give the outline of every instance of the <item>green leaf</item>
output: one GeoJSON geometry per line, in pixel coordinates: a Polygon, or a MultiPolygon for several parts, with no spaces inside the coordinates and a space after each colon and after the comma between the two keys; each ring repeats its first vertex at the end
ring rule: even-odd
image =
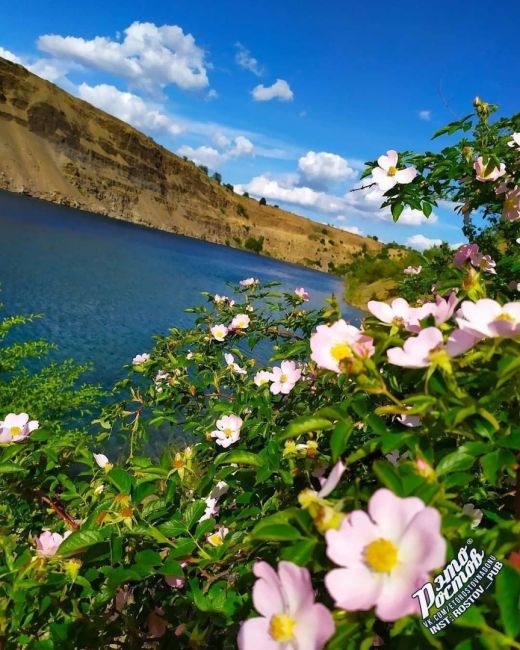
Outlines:
{"type": "Polygon", "coordinates": [[[280,439],[282,440],[293,437],[296,437],[302,434],[311,432],[312,431],[318,431],[331,429],[334,426],[330,419],[322,417],[316,417],[315,414],[298,418],[292,421],[284,432],[280,435],[280,439]]]}
{"type": "Polygon", "coordinates": [[[444,456],[439,463],[436,469],[438,477],[448,473],[456,471],[463,471],[468,469],[473,465],[475,458],[468,454],[457,451],[444,456]]]}
{"type": "Polygon", "coordinates": [[[496,594],[502,622],[506,631],[512,638],[516,638],[520,633],[520,574],[517,570],[505,564],[496,578],[496,594]]]}
{"type": "Polygon", "coordinates": [[[317,540],[312,538],[307,538],[283,549],[281,553],[281,558],[288,561],[291,561],[300,566],[306,566],[312,558],[315,549],[317,545],[317,540]]]}
{"type": "Polygon", "coordinates": [[[402,482],[400,478],[389,461],[375,461],[373,464],[373,470],[380,482],[398,495],[402,495],[403,487],[402,482]]]}
{"type": "Polygon", "coordinates": [[[10,462],[11,463],[4,463],[0,464],[0,474],[10,474],[22,472],[26,472],[27,470],[26,469],[15,464],[10,462]]]}
{"type": "Polygon", "coordinates": [[[345,451],[349,440],[354,428],[354,422],[350,421],[351,422],[338,422],[335,427],[330,439],[330,443],[333,461],[336,462],[344,451],[345,451]]]}
{"type": "Polygon", "coordinates": [[[107,475],[108,478],[120,493],[129,494],[132,486],[133,482],[132,478],[128,472],[121,468],[113,468],[107,475]]]}
{"type": "Polygon", "coordinates": [[[432,212],[432,208],[433,209],[431,204],[427,202],[423,202],[422,205],[422,210],[424,215],[428,218],[429,218],[432,212]]]}
{"type": "Polygon", "coordinates": [[[498,449],[482,457],[480,461],[486,478],[491,484],[496,485],[498,477],[506,467],[513,467],[516,461],[514,453],[504,449],[498,449]]]}
{"type": "Polygon", "coordinates": [[[215,466],[227,463],[235,463],[259,467],[263,465],[263,461],[257,454],[242,450],[234,450],[229,452],[225,452],[217,456],[214,461],[215,466]]]}
{"type": "Polygon", "coordinates": [[[272,541],[291,541],[299,539],[301,536],[300,532],[293,526],[289,524],[273,524],[261,522],[253,529],[251,536],[252,538],[257,540],[272,541]]]}
{"type": "Polygon", "coordinates": [[[64,556],[80,552],[94,545],[105,541],[111,529],[104,529],[102,530],[79,530],[74,532],[62,542],[58,550],[58,555],[64,556]]]}
{"type": "Polygon", "coordinates": [[[401,202],[397,202],[392,205],[391,209],[392,217],[394,222],[397,222],[404,208],[404,204],[401,202]]]}

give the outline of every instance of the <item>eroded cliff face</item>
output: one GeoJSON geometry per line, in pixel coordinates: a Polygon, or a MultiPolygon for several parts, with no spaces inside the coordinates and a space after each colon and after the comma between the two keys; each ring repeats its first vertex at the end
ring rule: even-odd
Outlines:
{"type": "Polygon", "coordinates": [[[257,201],[240,196],[212,181],[192,163],[185,161],[128,125],[32,74],[24,68],[0,58],[0,189],[16,192],[180,234],[242,248],[249,237],[263,238],[263,253],[279,259],[326,271],[330,262],[337,264],[346,262],[365,245],[370,249],[378,249],[381,244],[270,206],[260,206],[257,201]]]}

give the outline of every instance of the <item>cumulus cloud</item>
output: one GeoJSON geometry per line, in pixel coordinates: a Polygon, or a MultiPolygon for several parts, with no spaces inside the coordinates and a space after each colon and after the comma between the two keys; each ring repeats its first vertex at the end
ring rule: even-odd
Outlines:
{"type": "Polygon", "coordinates": [[[250,51],[243,45],[239,41],[234,45],[237,49],[235,56],[235,62],[241,67],[251,72],[257,76],[262,76],[263,70],[259,63],[257,59],[252,56],[250,51]]]}
{"type": "Polygon", "coordinates": [[[360,236],[364,235],[363,231],[358,227],[356,226],[339,226],[341,229],[353,234],[360,235],[360,236]]]}
{"type": "Polygon", "coordinates": [[[205,99],[206,101],[210,101],[214,100],[218,98],[218,94],[216,90],[214,89],[210,89],[206,95],[205,99]]]}
{"type": "Polygon", "coordinates": [[[294,94],[286,80],[278,79],[270,86],[265,86],[262,84],[256,86],[251,92],[252,96],[255,101],[269,101],[273,99],[278,99],[281,101],[292,101],[294,97],[294,94]]]}
{"type": "Polygon", "coordinates": [[[37,42],[38,48],[56,58],[77,63],[91,69],[98,70],[124,78],[134,85],[157,95],[167,85],[174,84],[185,90],[195,90],[207,87],[208,81],[204,50],[197,45],[192,34],[185,34],[178,25],[164,25],[159,27],[153,23],[136,21],[124,30],[124,37],[121,42],[101,35],[89,40],[84,38],[49,34],[40,36],[37,42]]]}
{"type": "Polygon", "coordinates": [[[220,151],[215,148],[206,145],[195,148],[187,145],[181,146],[178,150],[178,154],[187,157],[192,160],[197,164],[206,166],[211,169],[216,169],[229,160],[235,158],[254,155],[255,151],[253,143],[249,139],[244,136],[236,136],[232,143],[227,137],[222,136],[216,138],[219,142],[221,146],[227,146],[227,148],[220,151]]]}
{"type": "Polygon", "coordinates": [[[182,126],[135,94],[121,91],[113,86],[106,84],[100,84],[96,86],[90,86],[83,82],[78,88],[78,94],[80,98],[132,125],[139,129],[147,131],[161,132],[175,137],[183,131],[182,126]]]}
{"type": "Polygon", "coordinates": [[[424,121],[430,121],[431,117],[431,111],[429,110],[420,110],[418,114],[420,119],[424,121]]]}
{"type": "Polygon", "coordinates": [[[0,47],[0,57],[17,64],[22,64],[22,59],[12,52],[2,47],[0,47]]]}
{"type": "Polygon", "coordinates": [[[441,239],[434,239],[426,237],[422,234],[418,234],[407,238],[406,243],[410,246],[420,251],[426,250],[435,246],[439,246],[443,243],[441,239]]]}
{"type": "Polygon", "coordinates": [[[319,152],[309,151],[304,156],[299,159],[298,166],[302,178],[303,184],[317,188],[325,188],[331,184],[351,179],[357,176],[357,172],[350,166],[347,160],[336,154],[324,152],[319,152]]]}

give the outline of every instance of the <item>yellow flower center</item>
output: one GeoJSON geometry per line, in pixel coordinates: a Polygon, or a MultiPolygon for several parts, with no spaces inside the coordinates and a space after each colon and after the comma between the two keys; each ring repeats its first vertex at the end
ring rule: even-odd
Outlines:
{"type": "Polygon", "coordinates": [[[367,565],[374,571],[382,573],[390,573],[394,568],[398,561],[398,550],[394,543],[389,540],[382,538],[380,538],[367,545],[364,551],[364,558],[367,565]]]}
{"type": "Polygon", "coordinates": [[[233,429],[229,428],[225,428],[224,427],[223,432],[227,438],[232,436],[234,432],[233,429]]]}
{"type": "Polygon", "coordinates": [[[400,328],[404,328],[405,324],[405,322],[403,318],[401,317],[394,317],[392,321],[392,324],[397,327],[400,328]]]}
{"type": "Polygon", "coordinates": [[[392,177],[396,175],[397,171],[397,168],[394,166],[390,166],[387,171],[387,175],[392,177]]]}
{"type": "Polygon", "coordinates": [[[495,320],[502,321],[515,322],[514,318],[509,314],[507,313],[502,313],[496,317],[495,320]]]}
{"type": "Polygon", "coordinates": [[[335,360],[340,361],[345,360],[343,359],[351,358],[353,355],[351,347],[346,343],[338,343],[333,345],[330,351],[331,355],[335,360]]]}
{"type": "Polygon", "coordinates": [[[218,532],[216,532],[208,537],[207,539],[210,544],[214,546],[219,546],[223,544],[223,540],[221,536],[218,532]]]}
{"type": "Polygon", "coordinates": [[[17,426],[12,426],[10,429],[11,435],[16,436],[21,434],[23,429],[17,426]]]}
{"type": "Polygon", "coordinates": [[[512,210],[515,206],[515,199],[512,197],[511,197],[504,200],[503,208],[507,211],[512,210]]]}
{"type": "Polygon", "coordinates": [[[280,380],[279,378],[280,383],[284,383],[288,381],[288,376],[286,374],[282,374],[281,376],[280,374],[280,380]]]}
{"type": "Polygon", "coordinates": [[[283,643],[291,641],[294,637],[294,629],[296,621],[285,614],[276,614],[271,618],[269,630],[270,635],[275,641],[283,643]]]}

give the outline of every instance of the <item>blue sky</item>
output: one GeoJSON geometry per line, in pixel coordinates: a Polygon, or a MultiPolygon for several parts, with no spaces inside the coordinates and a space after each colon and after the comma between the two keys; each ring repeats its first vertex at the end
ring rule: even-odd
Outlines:
{"type": "Polygon", "coordinates": [[[512,0],[501,2],[499,11],[492,14],[488,1],[426,3],[407,0],[400,3],[297,0],[154,1],[129,0],[125,3],[94,0],[87,3],[23,1],[4,5],[0,31],[0,55],[8,56],[77,95],[134,124],[167,147],[221,172],[225,181],[296,212],[352,230],[422,247],[435,240],[461,242],[460,219],[448,209],[439,208],[429,223],[410,210],[396,226],[379,206],[378,196],[347,192],[358,183],[362,161],[375,158],[390,148],[420,150],[441,145],[430,143],[430,134],[449,120],[468,113],[475,94],[499,104],[504,115],[518,110],[520,95],[518,79],[520,4],[512,0]]]}

